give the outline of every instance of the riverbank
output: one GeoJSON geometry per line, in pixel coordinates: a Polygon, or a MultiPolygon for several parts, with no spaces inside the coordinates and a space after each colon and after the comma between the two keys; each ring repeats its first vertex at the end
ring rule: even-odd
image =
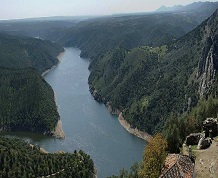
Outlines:
{"type": "Polygon", "coordinates": [[[45,70],[41,75],[43,77],[48,73],[56,68],[60,63],[61,62],[60,59],[64,53],[65,52],[61,52],[56,58],[58,59],[58,63],[54,65],[49,69],[45,70]]]}
{"type": "MultiPolygon", "coordinates": [[[[64,139],[65,137],[65,135],[62,127],[62,123],[60,119],[59,119],[56,125],[54,132],[52,134],[53,137],[60,139],[64,139]]],[[[47,70],[42,73],[42,77],[43,77],[48,73],[56,68],[60,63],[60,59],[64,53],[65,52],[61,52],[57,57],[58,61],[58,63],[50,68],[50,69],[47,70]]],[[[59,105],[57,105],[55,92],[54,93],[54,100],[56,104],[56,106],[57,106],[59,105]]],[[[58,109],[58,107],[57,107],[57,111],[58,109]]]]}
{"type": "Polygon", "coordinates": [[[91,93],[95,100],[99,102],[103,102],[107,107],[110,113],[114,115],[117,115],[118,117],[118,119],[120,123],[129,133],[134,135],[148,142],[149,142],[152,137],[151,135],[146,132],[141,131],[136,128],[132,128],[131,126],[124,118],[121,111],[117,109],[112,108],[110,104],[110,102],[106,102],[104,97],[103,99],[102,96],[98,94],[97,90],[90,84],[89,85],[90,93],[91,93]]]}
{"type": "Polygon", "coordinates": [[[122,114],[122,113],[121,111],[118,117],[118,119],[121,125],[130,133],[148,142],[149,142],[152,137],[152,136],[145,132],[143,132],[139,130],[136,128],[132,128],[130,124],[125,120],[122,114]]]}
{"type": "Polygon", "coordinates": [[[42,78],[43,77],[48,73],[57,67],[60,62],[60,61],[57,63],[58,64],[53,66],[49,69],[48,69],[41,74],[42,78]]]}

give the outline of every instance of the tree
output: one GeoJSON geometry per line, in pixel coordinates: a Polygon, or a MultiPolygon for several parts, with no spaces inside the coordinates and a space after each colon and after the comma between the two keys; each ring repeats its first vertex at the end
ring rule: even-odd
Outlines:
{"type": "Polygon", "coordinates": [[[139,171],[139,177],[142,178],[158,178],[161,172],[161,169],[163,165],[167,155],[166,151],[167,147],[167,143],[163,136],[159,133],[155,135],[146,146],[144,152],[142,163],[141,167],[139,171]]]}

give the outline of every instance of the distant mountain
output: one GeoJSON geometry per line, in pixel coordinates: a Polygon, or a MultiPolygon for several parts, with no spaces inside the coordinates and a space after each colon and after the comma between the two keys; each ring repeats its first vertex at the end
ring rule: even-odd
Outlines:
{"type": "MultiPolygon", "coordinates": [[[[112,50],[118,47],[122,47],[128,49],[138,47],[144,45],[154,46],[158,46],[166,44],[169,44],[187,33],[193,29],[212,14],[218,6],[218,3],[209,3],[209,7],[204,2],[196,11],[184,13],[158,13],[154,14],[134,15],[114,17],[106,17],[83,21],[71,28],[67,29],[66,33],[61,33],[65,35],[59,42],[68,46],[74,46],[79,47],[82,51],[81,56],[93,59],[102,53],[108,50],[112,50]]],[[[180,5],[175,7],[180,8],[180,5]]]]}
{"type": "Polygon", "coordinates": [[[206,1],[208,2],[204,2],[198,1],[200,2],[195,2],[191,4],[184,6],[180,5],[176,5],[172,7],[161,6],[160,8],[155,11],[156,12],[190,12],[192,11],[197,12],[203,9],[210,11],[215,11],[216,8],[218,7],[218,2],[212,2],[206,1]],[[213,10],[211,9],[215,9],[213,10]]]}
{"type": "Polygon", "coordinates": [[[167,7],[163,5],[164,6],[161,6],[158,10],[157,8],[156,12],[170,12],[182,9],[184,6],[180,5],[176,5],[172,7],[167,7]]]}

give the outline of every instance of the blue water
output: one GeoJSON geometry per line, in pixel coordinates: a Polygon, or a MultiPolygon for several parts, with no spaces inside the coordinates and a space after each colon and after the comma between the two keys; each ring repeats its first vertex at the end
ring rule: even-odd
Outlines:
{"type": "Polygon", "coordinates": [[[44,76],[45,80],[51,85],[55,93],[59,112],[61,117],[64,132],[66,137],[65,140],[60,140],[37,134],[21,133],[9,132],[11,133],[6,133],[7,136],[20,138],[44,148],[50,152],[55,152],[59,150],[62,150],[66,152],[72,152],[75,150],[82,150],[89,154],[93,160],[97,169],[98,178],[103,178],[108,176],[117,175],[122,168],[129,169],[134,162],[141,162],[143,150],[146,142],[130,134],[119,124],[117,117],[110,114],[105,106],[95,101],[89,91],[88,80],[89,73],[88,68],[89,63],[87,59],[80,58],[80,50],[76,48],[66,48],[64,53],[60,58],[60,64],[53,70],[44,76]]]}

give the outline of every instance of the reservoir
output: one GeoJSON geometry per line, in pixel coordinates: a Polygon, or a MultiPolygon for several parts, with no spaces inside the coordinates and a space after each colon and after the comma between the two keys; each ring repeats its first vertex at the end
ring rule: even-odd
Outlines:
{"type": "Polygon", "coordinates": [[[129,169],[134,162],[141,162],[143,151],[145,145],[145,141],[130,134],[120,125],[117,117],[110,114],[106,106],[95,101],[89,91],[88,83],[89,69],[88,71],[89,61],[86,59],[80,58],[80,50],[76,48],[66,48],[64,53],[59,57],[60,61],[58,66],[44,76],[45,80],[51,85],[55,93],[59,113],[61,118],[63,129],[65,133],[65,140],[60,140],[45,136],[36,134],[11,132],[9,133],[3,133],[8,137],[12,137],[21,138],[31,143],[36,144],[50,152],[55,152],[59,150],[62,150],[66,152],[72,152],[75,150],[82,150],[91,156],[97,169],[97,174],[99,178],[103,178],[108,176],[117,175],[122,168],[129,169]]]}

